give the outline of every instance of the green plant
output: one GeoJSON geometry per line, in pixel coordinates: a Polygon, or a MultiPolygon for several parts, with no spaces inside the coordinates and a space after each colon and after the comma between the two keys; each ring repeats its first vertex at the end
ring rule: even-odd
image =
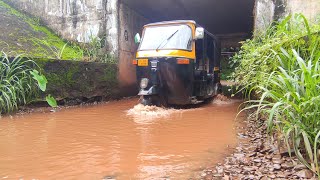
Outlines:
{"type": "MultiPolygon", "coordinates": [[[[45,76],[40,74],[39,73],[37,70],[34,70],[30,72],[30,73],[37,82],[39,89],[43,92],[47,91],[46,90],[46,86],[48,82],[45,76]]],[[[46,96],[46,100],[49,105],[54,108],[57,107],[57,103],[55,99],[50,95],[50,94],[46,96]]]]}
{"type": "Polygon", "coordinates": [[[36,64],[31,60],[24,60],[19,56],[15,57],[14,59],[10,59],[5,53],[1,53],[0,60],[0,113],[7,113],[16,110],[18,107],[18,105],[22,105],[28,103],[36,93],[36,89],[32,85],[34,81],[29,73],[33,70],[33,66],[36,64]]]}
{"type": "Polygon", "coordinates": [[[253,109],[257,109],[257,114],[266,115],[266,122],[270,135],[276,135],[285,139],[277,139],[280,141],[284,140],[289,152],[294,151],[299,160],[319,176],[320,172],[319,166],[320,156],[320,78],[320,48],[319,25],[315,24],[310,24],[303,15],[287,16],[287,18],[271,27],[263,34],[245,42],[240,53],[233,59],[238,66],[234,75],[242,87],[241,90],[247,92],[247,97],[254,97],[245,103],[247,106],[242,110],[253,109]]]}
{"type": "Polygon", "coordinates": [[[318,49],[320,47],[317,44],[314,49],[318,54],[311,54],[309,59],[303,59],[296,50],[292,50],[292,54],[282,49],[282,54],[277,55],[279,61],[282,66],[279,66],[277,71],[272,72],[266,81],[269,86],[258,87],[262,93],[260,100],[251,100],[246,103],[252,104],[246,108],[257,108],[257,113],[267,114],[268,116],[267,124],[269,133],[276,131],[276,133],[282,133],[290,153],[292,148],[300,161],[320,176],[319,162],[320,138],[320,90],[320,54],[318,49]]]}
{"type": "MultiPolygon", "coordinates": [[[[313,39],[309,39],[314,33],[313,38],[315,37],[320,30],[320,24],[312,24],[310,25],[303,15],[297,14],[293,16],[289,16],[282,21],[273,23],[266,31],[261,34],[257,34],[252,40],[247,40],[241,44],[243,44],[240,51],[235,55],[230,62],[236,66],[233,78],[239,85],[239,89],[248,91],[252,90],[256,87],[264,85],[266,77],[280,66],[279,62],[275,61],[277,58],[275,52],[280,52],[282,47],[287,50],[294,48],[300,51],[306,51],[311,43],[312,44],[313,39]]],[[[260,93],[258,89],[254,92],[259,95],[260,93]]]]}
{"type": "Polygon", "coordinates": [[[48,81],[47,80],[45,76],[44,75],[40,75],[38,71],[36,70],[32,70],[30,73],[37,82],[38,84],[38,88],[39,86],[40,90],[44,92],[45,90],[46,92],[46,86],[48,81]]]}

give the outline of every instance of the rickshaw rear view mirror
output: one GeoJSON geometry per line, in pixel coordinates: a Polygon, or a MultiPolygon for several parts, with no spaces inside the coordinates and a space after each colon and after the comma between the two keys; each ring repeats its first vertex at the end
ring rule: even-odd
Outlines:
{"type": "Polygon", "coordinates": [[[137,33],[134,38],[134,40],[135,44],[139,44],[141,40],[140,34],[138,33],[137,33]]]}
{"type": "Polygon", "coordinates": [[[195,31],[195,40],[202,39],[204,38],[204,28],[200,27],[197,27],[195,31]]]}

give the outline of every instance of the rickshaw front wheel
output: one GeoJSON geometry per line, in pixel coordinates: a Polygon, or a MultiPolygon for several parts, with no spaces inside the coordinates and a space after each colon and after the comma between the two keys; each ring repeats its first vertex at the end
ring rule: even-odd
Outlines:
{"type": "Polygon", "coordinates": [[[148,106],[152,105],[152,98],[149,96],[143,96],[141,102],[142,105],[147,106],[148,106]]]}

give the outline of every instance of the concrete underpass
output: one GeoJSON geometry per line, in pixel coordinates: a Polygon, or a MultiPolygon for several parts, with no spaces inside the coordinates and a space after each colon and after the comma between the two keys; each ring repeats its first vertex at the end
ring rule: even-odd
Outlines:
{"type": "Polygon", "coordinates": [[[308,19],[312,19],[318,16],[320,9],[319,0],[210,0],[71,0],[49,1],[11,0],[3,0],[13,6],[41,19],[44,23],[64,38],[68,40],[88,43],[92,37],[99,37],[105,39],[105,44],[102,50],[107,54],[111,55],[117,59],[119,69],[118,78],[120,83],[120,87],[124,90],[128,90],[127,94],[133,93],[136,86],[135,81],[135,69],[131,63],[134,58],[137,47],[134,43],[134,35],[142,30],[143,25],[152,22],[171,20],[194,20],[212,33],[220,37],[223,48],[236,47],[240,46],[239,42],[253,36],[253,32],[257,32],[262,31],[268,27],[272,21],[276,21],[290,14],[299,13],[303,13],[308,19]]]}
{"type": "Polygon", "coordinates": [[[223,47],[239,46],[238,42],[246,38],[250,38],[253,27],[254,0],[245,0],[241,1],[237,0],[186,0],[147,0],[149,1],[141,0],[123,0],[123,3],[127,5],[132,9],[146,18],[151,22],[170,20],[194,20],[212,33],[219,36],[222,39],[223,47]]]}

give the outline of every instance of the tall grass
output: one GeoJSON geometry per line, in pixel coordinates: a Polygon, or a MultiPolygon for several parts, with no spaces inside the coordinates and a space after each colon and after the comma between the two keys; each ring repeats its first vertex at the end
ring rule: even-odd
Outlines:
{"type": "Polygon", "coordinates": [[[320,176],[320,171],[319,167],[320,155],[320,48],[319,25],[311,24],[301,15],[297,15],[292,17],[290,16],[268,29],[264,34],[251,40],[246,41],[241,51],[233,60],[239,64],[234,75],[242,87],[247,93],[247,97],[255,97],[246,102],[248,106],[244,109],[249,109],[253,108],[257,109],[257,113],[266,115],[266,122],[270,135],[276,134],[280,141],[284,140],[289,152],[294,151],[299,160],[319,176],[320,176]]]}
{"type": "Polygon", "coordinates": [[[33,86],[35,82],[31,77],[30,72],[34,69],[31,67],[36,65],[32,60],[24,60],[18,56],[14,59],[10,59],[6,54],[0,52],[0,113],[7,113],[16,110],[18,107],[18,105],[22,105],[30,101],[35,94],[36,90],[35,91],[36,86],[33,86]]]}

